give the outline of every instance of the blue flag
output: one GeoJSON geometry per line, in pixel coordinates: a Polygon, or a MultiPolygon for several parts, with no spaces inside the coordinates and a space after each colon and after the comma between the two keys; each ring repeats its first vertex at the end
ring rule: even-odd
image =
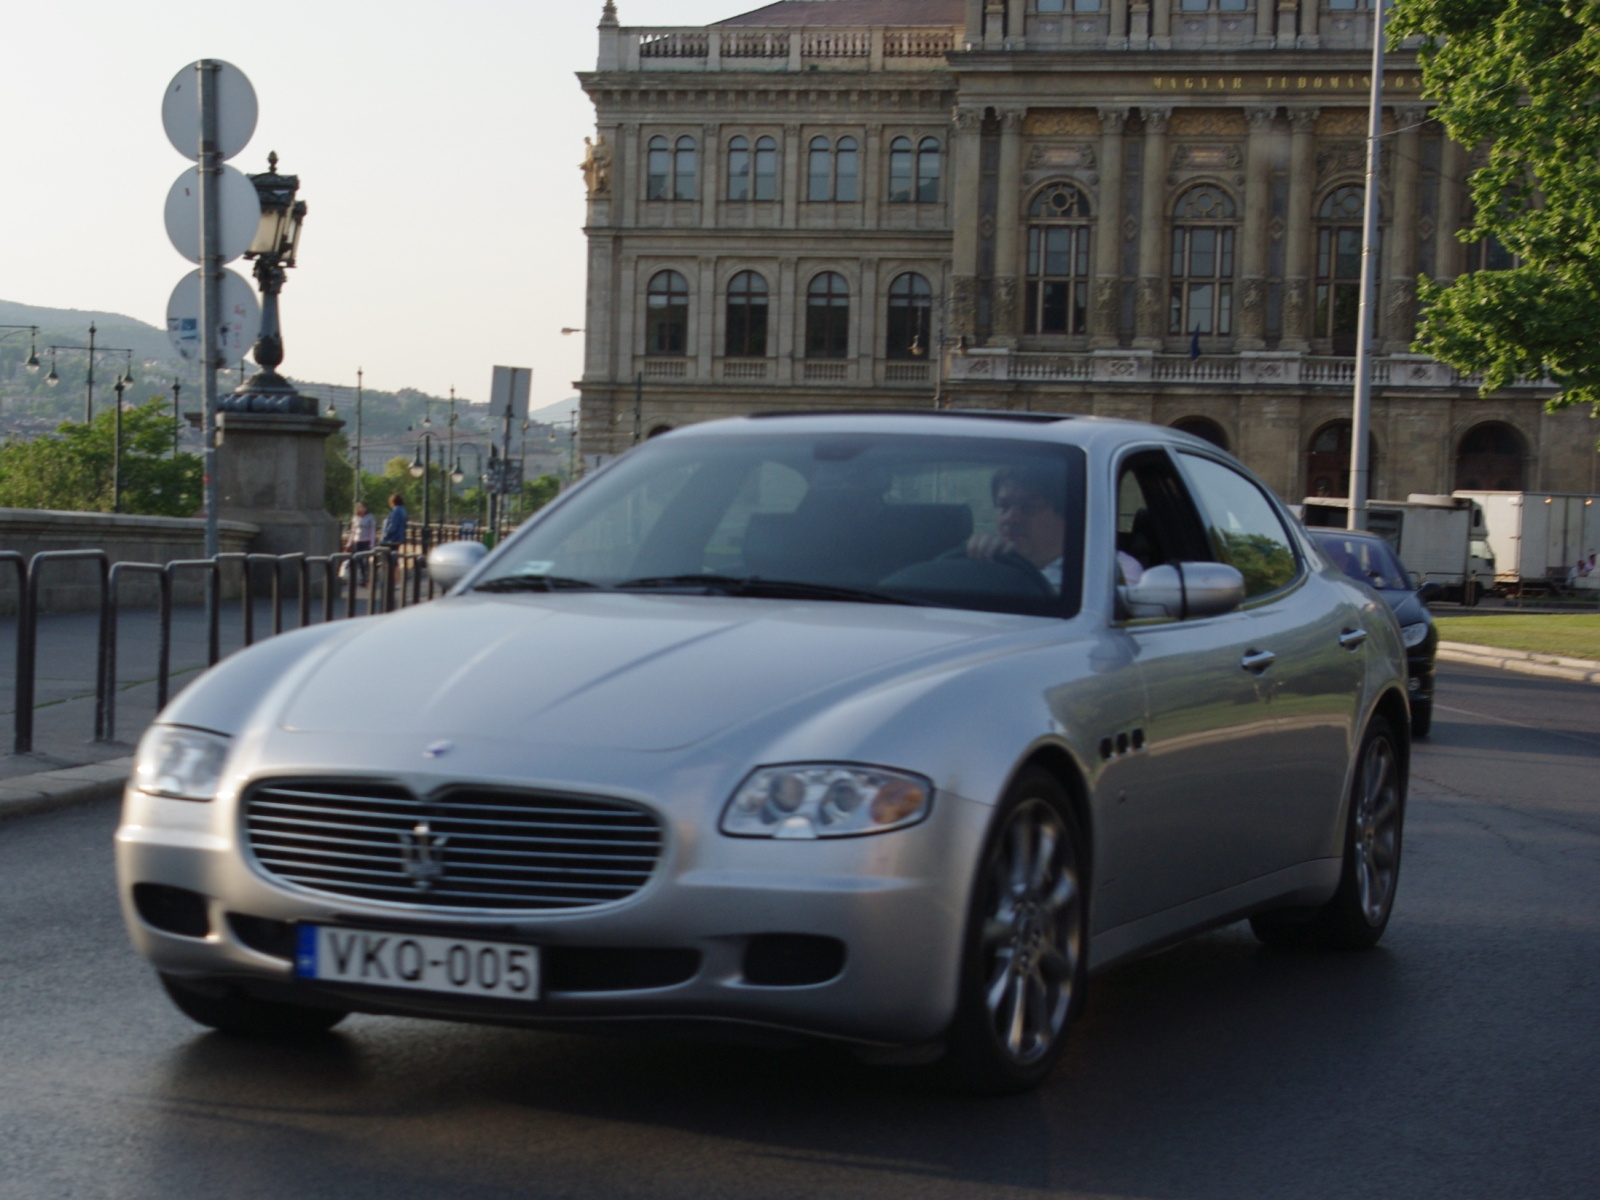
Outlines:
{"type": "Polygon", "coordinates": [[[1189,349],[1189,356],[1192,360],[1196,360],[1201,357],[1200,336],[1200,331],[1198,326],[1196,326],[1193,333],[1189,349]]]}

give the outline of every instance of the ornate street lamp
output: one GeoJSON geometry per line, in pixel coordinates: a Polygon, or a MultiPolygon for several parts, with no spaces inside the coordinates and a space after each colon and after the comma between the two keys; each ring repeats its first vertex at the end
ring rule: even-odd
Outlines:
{"type": "Polygon", "coordinates": [[[244,256],[255,261],[254,273],[263,299],[261,329],[251,354],[261,370],[220,403],[224,410],[317,415],[315,398],[303,396],[276,371],[284,357],[277,299],[286,280],[286,270],[295,266],[302,224],[307,211],[305,202],[297,199],[299,177],[277,174],[278,157],[275,152],[268,154],[268,173],[250,176],[260,200],[261,216],[255,238],[244,256]]]}
{"type": "Polygon", "coordinates": [[[30,373],[37,373],[40,369],[41,363],[38,355],[36,343],[38,327],[33,325],[22,325],[0,324],[0,330],[10,330],[14,332],[0,334],[0,340],[15,336],[19,336],[21,332],[28,332],[30,339],[30,352],[24,363],[25,369],[30,373]]]}

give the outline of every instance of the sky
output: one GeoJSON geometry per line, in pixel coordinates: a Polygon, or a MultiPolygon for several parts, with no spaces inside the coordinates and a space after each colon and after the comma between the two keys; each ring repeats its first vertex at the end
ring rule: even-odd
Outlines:
{"type": "MultiPolygon", "coordinates": [[[[281,172],[299,175],[308,210],[299,259],[282,296],[286,373],[304,380],[353,384],[361,367],[368,386],[487,398],[493,364],[532,367],[534,408],[569,397],[582,368],[582,335],[563,337],[560,328],[583,325],[585,303],[584,186],[578,167],[594,114],[574,75],[595,65],[601,0],[282,0],[269,5],[190,0],[76,0],[9,7],[1,29],[0,112],[5,112],[7,181],[0,189],[0,299],[38,305],[120,312],[162,326],[171,289],[192,266],[169,244],[162,217],[165,194],[187,163],[167,141],[160,121],[161,99],[174,74],[200,57],[224,58],[251,78],[261,111],[256,135],[230,164],[250,174],[265,171],[267,151],[277,150],[281,172]]],[[[623,25],[700,25],[758,7],[763,0],[618,0],[623,25]]]]}

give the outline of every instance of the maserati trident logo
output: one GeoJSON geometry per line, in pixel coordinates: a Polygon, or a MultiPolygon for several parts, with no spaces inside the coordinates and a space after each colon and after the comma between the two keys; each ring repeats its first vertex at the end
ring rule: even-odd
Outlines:
{"type": "Polygon", "coordinates": [[[403,868],[405,874],[419,891],[427,891],[444,876],[445,869],[442,852],[448,841],[447,837],[434,835],[427,820],[416,823],[412,831],[400,833],[403,868]]]}

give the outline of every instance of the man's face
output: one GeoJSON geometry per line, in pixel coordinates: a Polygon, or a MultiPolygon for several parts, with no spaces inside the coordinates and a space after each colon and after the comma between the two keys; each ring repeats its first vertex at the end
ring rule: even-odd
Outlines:
{"type": "Polygon", "coordinates": [[[1008,480],[999,487],[995,499],[999,533],[1020,555],[1038,567],[1043,567],[1061,557],[1063,551],[1065,528],[1064,518],[1042,496],[1008,480]]]}

